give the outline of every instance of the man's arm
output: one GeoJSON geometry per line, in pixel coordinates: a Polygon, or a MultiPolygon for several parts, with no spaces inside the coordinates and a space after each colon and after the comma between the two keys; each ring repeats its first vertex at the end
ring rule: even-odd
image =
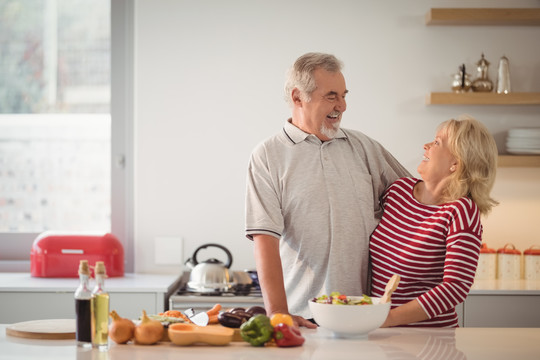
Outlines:
{"type": "Polygon", "coordinates": [[[254,253],[258,277],[264,299],[265,305],[268,315],[279,313],[288,314],[288,307],[285,293],[282,269],[281,260],[279,252],[279,239],[269,235],[258,234],[253,236],[254,246],[254,253]]]}
{"type": "MultiPolygon", "coordinates": [[[[259,282],[260,284],[268,317],[278,313],[289,314],[284,284],[281,260],[279,250],[279,239],[269,235],[259,234],[253,235],[254,247],[254,254],[259,282]]],[[[299,316],[293,316],[295,322],[300,326],[304,326],[310,328],[316,328],[316,325],[305,319],[299,316]]]]}

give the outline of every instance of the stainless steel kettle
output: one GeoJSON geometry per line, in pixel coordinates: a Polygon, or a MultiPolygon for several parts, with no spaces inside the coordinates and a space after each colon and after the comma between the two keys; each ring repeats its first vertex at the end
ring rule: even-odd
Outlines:
{"type": "Polygon", "coordinates": [[[229,270],[232,263],[232,255],[228,249],[221,245],[213,243],[209,243],[198,247],[193,254],[185,263],[191,270],[190,277],[187,285],[188,289],[198,292],[208,293],[219,292],[229,292],[234,285],[231,281],[229,270]],[[227,260],[226,264],[214,258],[210,258],[200,263],[197,259],[197,255],[200,250],[208,248],[209,247],[216,247],[221,249],[227,254],[227,260]]]}

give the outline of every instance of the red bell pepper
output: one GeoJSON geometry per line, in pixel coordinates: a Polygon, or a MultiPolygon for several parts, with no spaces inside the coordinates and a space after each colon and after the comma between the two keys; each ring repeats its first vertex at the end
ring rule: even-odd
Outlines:
{"type": "Polygon", "coordinates": [[[274,327],[273,337],[277,346],[280,347],[289,347],[300,346],[304,343],[305,339],[301,334],[300,330],[293,326],[288,325],[283,323],[280,323],[274,327]]]}

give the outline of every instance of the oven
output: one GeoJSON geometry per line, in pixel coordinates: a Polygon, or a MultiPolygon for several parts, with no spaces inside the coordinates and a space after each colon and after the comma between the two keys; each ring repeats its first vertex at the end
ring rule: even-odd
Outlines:
{"type": "Polygon", "coordinates": [[[224,310],[231,308],[238,307],[248,308],[252,306],[259,306],[264,307],[263,298],[255,271],[232,271],[232,281],[236,283],[231,290],[226,292],[200,293],[194,291],[187,288],[187,283],[189,279],[189,272],[184,272],[179,283],[178,289],[169,298],[169,310],[178,310],[184,312],[186,309],[193,308],[195,312],[206,311],[219,302],[224,310]]]}

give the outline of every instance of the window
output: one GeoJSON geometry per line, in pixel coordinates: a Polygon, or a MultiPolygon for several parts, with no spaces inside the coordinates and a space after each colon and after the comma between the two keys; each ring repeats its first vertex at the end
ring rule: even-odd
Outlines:
{"type": "Polygon", "coordinates": [[[0,271],[28,271],[31,243],[39,233],[46,230],[114,232],[124,244],[128,261],[126,271],[132,269],[129,253],[130,216],[126,209],[130,199],[128,177],[124,161],[131,152],[127,148],[129,133],[127,107],[129,103],[129,64],[121,64],[125,71],[120,76],[112,77],[111,64],[119,64],[127,59],[131,49],[123,43],[130,38],[129,27],[132,17],[132,0],[0,0],[0,79],[0,154],[0,271]],[[111,58],[111,41],[122,41],[116,60],[111,58]],[[117,103],[111,106],[111,91],[115,88],[117,103]],[[125,190],[120,193],[111,190],[119,187],[125,190]],[[111,120],[114,112],[115,125],[111,120]]]}

